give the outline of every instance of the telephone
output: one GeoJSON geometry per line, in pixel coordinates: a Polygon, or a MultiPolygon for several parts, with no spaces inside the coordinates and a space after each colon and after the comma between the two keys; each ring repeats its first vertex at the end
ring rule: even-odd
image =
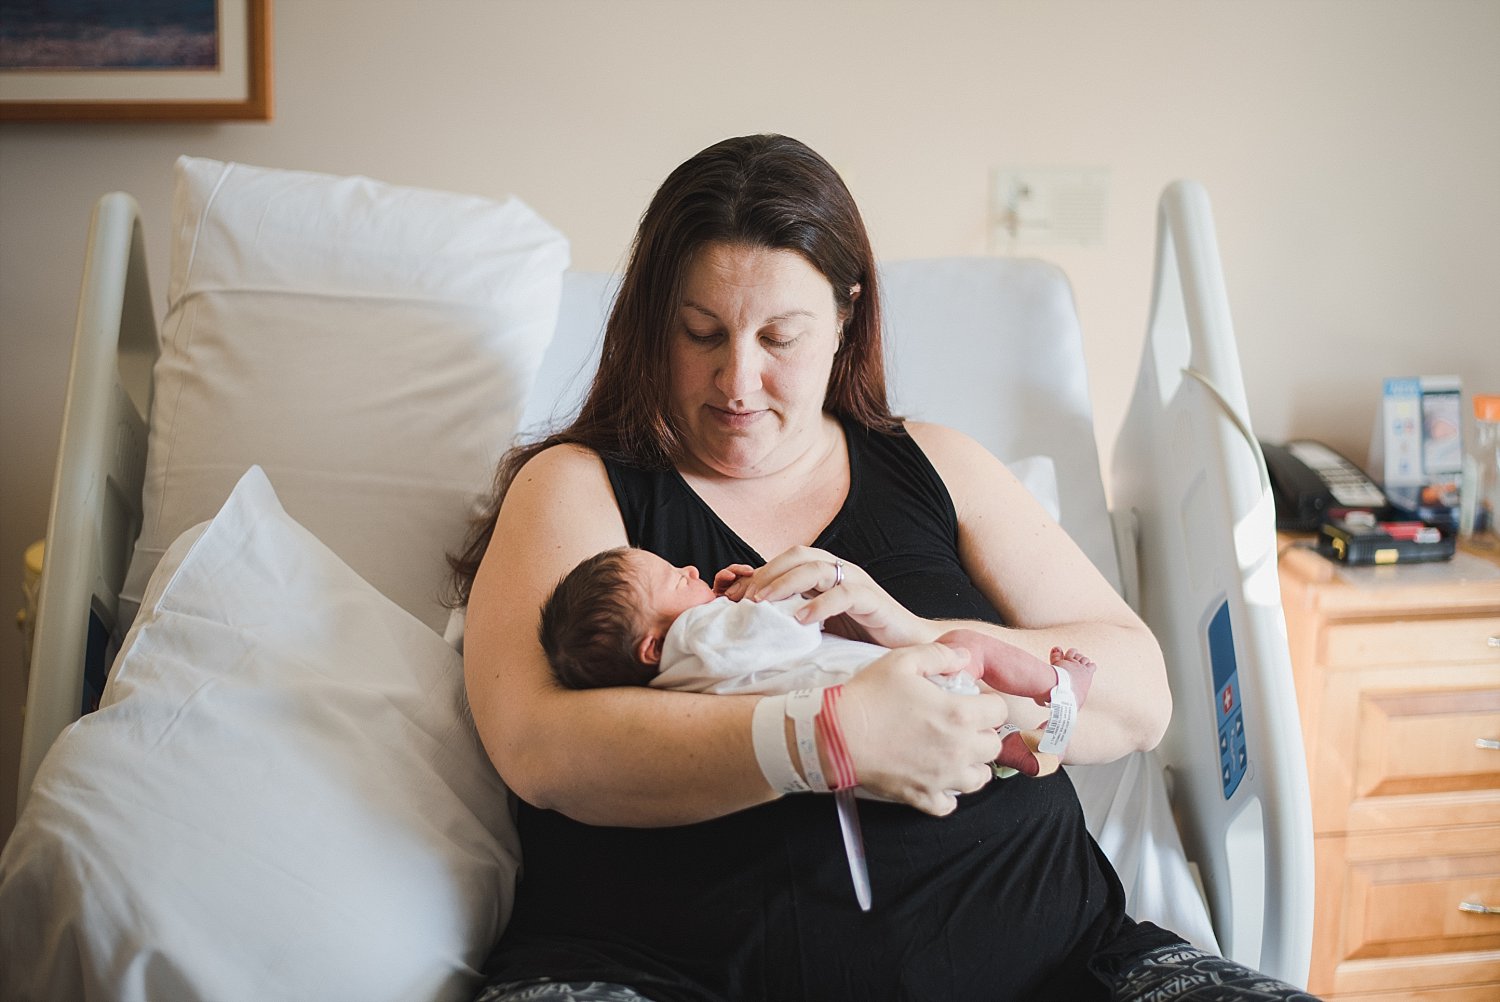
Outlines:
{"type": "Polygon", "coordinates": [[[1329,508],[1356,508],[1380,512],[1388,507],[1387,498],[1377,485],[1351,461],[1322,443],[1304,439],[1278,445],[1262,442],[1261,446],[1273,490],[1277,528],[1286,531],[1317,531],[1329,508]]]}

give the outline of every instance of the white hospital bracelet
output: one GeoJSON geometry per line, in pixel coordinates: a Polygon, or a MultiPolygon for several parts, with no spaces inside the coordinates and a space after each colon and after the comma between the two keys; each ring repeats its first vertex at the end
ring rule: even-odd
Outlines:
{"type": "MultiPolygon", "coordinates": [[[[1019,770],[996,761],[991,763],[992,775],[998,779],[1006,779],[1019,774],[1019,770]]],[[[1002,741],[1012,733],[1020,733],[1020,727],[1008,721],[995,730],[1002,741]]]]}
{"type": "Polygon", "coordinates": [[[782,794],[808,792],[811,788],[796,771],[787,747],[785,733],[786,695],[764,697],[755,706],[752,718],[752,737],[757,761],[766,780],[773,789],[782,794]]]}
{"type": "Polygon", "coordinates": [[[795,690],[787,694],[786,711],[794,722],[795,738],[803,773],[812,791],[822,793],[831,792],[823,773],[816,740],[815,718],[822,708],[823,698],[823,688],[795,690]]]}
{"type": "Polygon", "coordinates": [[[1060,755],[1065,751],[1076,719],[1077,705],[1071,683],[1071,676],[1063,669],[1054,665],[1058,683],[1051,691],[1049,697],[1050,707],[1049,718],[1037,750],[1043,753],[1060,755]]]}

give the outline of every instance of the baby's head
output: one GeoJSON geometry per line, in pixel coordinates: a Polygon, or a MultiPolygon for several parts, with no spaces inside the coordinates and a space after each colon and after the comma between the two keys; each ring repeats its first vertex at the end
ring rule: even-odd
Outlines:
{"type": "Polygon", "coordinates": [[[717,596],[692,566],[678,568],[648,551],[625,547],[604,551],[579,563],[559,583],[542,607],[538,636],[559,681],[571,688],[592,688],[605,685],[646,684],[656,675],[666,631],[684,610],[711,601],[717,596]]]}

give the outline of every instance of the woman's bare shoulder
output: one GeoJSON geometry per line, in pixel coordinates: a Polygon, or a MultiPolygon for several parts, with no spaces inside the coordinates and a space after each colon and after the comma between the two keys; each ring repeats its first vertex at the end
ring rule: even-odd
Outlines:
{"type": "Polygon", "coordinates": [[[546,482],[605,476],[604,465],[598,453],[584,445],[573,443],[560,443],[545,448],[527,460],[517,473],[514,483],[517,487],[524,483],[546,482]]]}
{"type": "Polygon", "coordinates": [[[488,665],[497,651],[511,652],[505,662],[515,670],[511,677],[527,676],[534,681],[551,678],[536,639],[536,615],[550,589],[582,558],[626,543],[626,532],[601,460],[589,449],[571,445],[550,447],[530,459],[518,473],[504,499],[470,596],[466,650],[488,665]]]}
{"type": "Polygon", "coordinates": [[[603,461],[592,449],[577,444],[560,444],[546,448],[528,460],[515,475],[501,507],[498,527],[503,532],[518,530],[524,537],[537,533],[567,533],[571,528],[583,534],[598,526],[611,533],[621,525],[618,509],[603,461]]]}
{"type": "Polygon", "coordinates": [[[991,514],[1002,510],[1031,512],[1034,500],[1019,479],[983,445],[967,434],[951,427],[925,422],[907,422],[906,427],[910,435],[927,456],[952,496],[962,522],[974,515],[991,514]]]}
{"type": "Polygon", "coordinates": [[[987,450],[969,435],[949,426],[924,421],[905,421],[904,427],[914,440],[931,456],[935,451],[944,454],[977,450],[988,455],[987,450]]]}
{"type": "Polygon", "coordinates": [[[988,449],[966,433],[948,426],[927,422],[908,421],[905,425],[907,431],[944,478],[968,479],[967,473],[978,474],[984,471],[1003,470],[1004,466],[988,449]]]}

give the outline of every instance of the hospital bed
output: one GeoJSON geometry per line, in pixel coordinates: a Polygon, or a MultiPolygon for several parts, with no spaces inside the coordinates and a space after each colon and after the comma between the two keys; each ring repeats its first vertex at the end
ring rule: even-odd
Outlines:
{"type": "MultiPolygon", "coordinates": [[[[565,417],[585,390],[615,278],[568,270],[566,240],[523,205],[341,178],[184,158],[177,164],[166,316],[158,329],[136,202],[117,192],[97,204],[88,245],[28,689],[17,827],[0,863],[0,993],[10,997],[462,997],[506,916],[520,855],[501,788],[463,715],[461,621],[438,602],[446,551],[458,545],[504,444],[565,417]]],[[[963,428],[1010,465],[1152,627],[1165,652],[1176,711],[1161,748],[1108,766],[1070,767],[1093,831],[1119,871],[1133,912],[1287,981],[1305,983],[1311,939],[1312,843],[1304,760],[1279,601],[1271,494],[1249,422],[1207,196],[1195,182],[1174,182],[1160,200],[1155,287],[1137,385],[1116,449],[1107,508],[1076,312],[1065,276],[1044,262],[999,257],[883,263],[893,403],[899,413],[963,428]]]]}

